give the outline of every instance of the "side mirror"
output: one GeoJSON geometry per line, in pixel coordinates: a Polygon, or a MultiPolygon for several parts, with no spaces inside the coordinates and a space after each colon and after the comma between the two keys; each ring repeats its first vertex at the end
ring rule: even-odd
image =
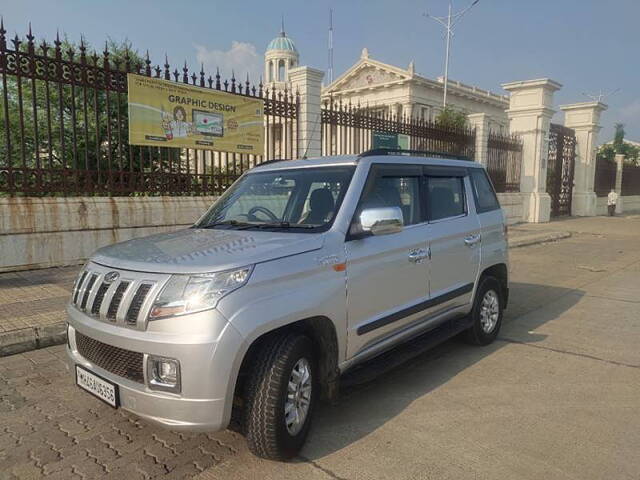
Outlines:
{"type": "Polygon", "coordinates": [[[363,210],[360,214],[360,222],[363,233],[370,233],[373,235],[382,235],[396,233],[402,231],[404,223],[402,210],[397,207],[381,207],[377,208],[368,208],[363,210]]]}

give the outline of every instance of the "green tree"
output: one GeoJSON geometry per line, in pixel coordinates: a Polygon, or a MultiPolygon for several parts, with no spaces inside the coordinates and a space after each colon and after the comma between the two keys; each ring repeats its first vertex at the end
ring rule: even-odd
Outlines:
{"type": "Polygon", "coordinates": [[[613,146],[617,153],[623,153],[622,151],[624,147],[624,137],[625,135],[624,124],[620,123],[616,123],[614,126],[615,131],[614,135],[613,146]]]}
{"type": "MultiPolygon", "coordinates": [[[[98,170],[106,170],[110,163],[113,169],[126,168],[130,162],[140,166],[138,149],[134,149],[130,159],[128,140],[127,93],[108,92],[102,87],[93,88],[84,84],[82,71],[78,67],[82,62],[99,68],[86,70],[86,76],[96,75],[96,80],[101,81],[101,69],[104,65],[104,54],[97,54],[85,41],[81,46],[66,39],[61,44],[62,57],[75,65],[62,73],[76,79],[76,84],[72,85],[21,76],[7,75],[6,92],[8,118],[5,119],[5,105],[0,106],[0,167],[27,168],[44,167],[98,170]],[[107,132],[109,127],[111,133],[109,142],[107,132]]],[[[127,56],[132,70],[142,64],[142,58],[128,41],[116,42],[110,39],[105,46],[108,56],[110,69],[124,71],[127,56]]],[[[35,53],[41,58],[55,58],[55,49],[50,45],[38,44],[35,53]]],[[[19,51],[28,52],[28,43],[22,39],[19,46],[19,51]]],[[[46,63],[40,63],[41,68],[46,71],[46,63]]]]}
{"type": "Polygon", "coordinates": [[[440,126],[447,128],[457,128],[461,129],[467,127],[467,120],[466,116],[463,112],[457,111],[452,108],[448,106],[441,110],[438,114],[435,119],[435,123],[440,126]]]}

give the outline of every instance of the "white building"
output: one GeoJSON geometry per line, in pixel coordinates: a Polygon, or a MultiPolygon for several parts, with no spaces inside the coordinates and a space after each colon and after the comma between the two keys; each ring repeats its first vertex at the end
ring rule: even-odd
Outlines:
{"type": "MultiPolygon", "coordinates": [[[[322,103],[342,100],[343,104],[359,105],[372,111],[382,111],[402,117],[418,118],[432,121],[442,109],[443,89],[444,80],[440,77],[434,80],[417,74],[413,62],[405,69],[384,63],[371,58],[365,47],[359,60],[332,83],[322,89],[322,103]]],[[[504,133],[508,132],[508,122],[505,110],[510,106],[508,96],[498,94],[456,81],[449,80],[448,91],[448,105],[467,114],[486,113],[489,130],[504,133]]],[[[299,65],[299,54],[292,39],[282,29],[279,36],[270,41],[265,54],[265,85],[283,88],[289,81],[288,73],[289,69],[299,65]]]]}

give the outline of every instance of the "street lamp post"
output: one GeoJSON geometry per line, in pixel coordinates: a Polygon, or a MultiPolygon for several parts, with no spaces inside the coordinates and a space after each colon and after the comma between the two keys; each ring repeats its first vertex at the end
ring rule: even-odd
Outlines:
{"type": "Polygon", "coordinates": [[[445,28],[446,42],[445,62],[444,79],[443,107],[446,107],[447,101],[448,75],[451,37],[453,36],[453,28],[458,22],[464,14],[470,10],[475,5],[479,2],[479,0],[475,0],[467,7],[457,13],[452,13],[452,1],[449,0],[448,13],[447,17],[439,17],[433,16],[428,13],[423,14],[428,18],[430,18],[441,24],[445,28]]]}

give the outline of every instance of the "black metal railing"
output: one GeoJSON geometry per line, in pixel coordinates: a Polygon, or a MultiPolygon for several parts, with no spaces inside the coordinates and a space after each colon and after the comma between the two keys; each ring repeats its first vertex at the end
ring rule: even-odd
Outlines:
{"type": "Polygon", "coordinates": [[[594,190],[598,197],[606,197],[615,186],[617,167],[615,162],[602,158],[597,158],[595,167],[594,190]]]}
{"type": "Polygon", "coordinates": [[[24,41],[17,36],[8,42],[4,25],[0,22],[0,72],[2,92],[0,96],[0,195],[125,195],[140,194],[163,195],[218,195],[247,169],[266,160],[298,157],[298,127],[299,95],[290,91],[275,91],[251,84],[248,77],[243,83],[232,75],[230,80],[221,79],[220,72],[206,76],[203,68],[198,72],[190,72],[186,62],[180,70],[171,68],[166,57],[163,65],[153,65],[149,57],[140,58],[129,50],[114,52],[106,44],[103,53],[90,52],[82,39],[78,47],[62,42],[58,36],[53,43],[36,43],[30,27],[24,41]],[[265,155],[256,155],[183,148],[135,146],[128,143],[127,73],[134,73],[226,92],[232,94],[263,99],[265,120],[265,155]]]}
{"type": "Polygon", "coordinates": [[[373,111],[350,104],[343,104],[342,102],[328,101],[322,106],[320,127],[321,135],[321,150],[323,155],[358,154],[373,148],[373,132],[407,135],[408,139],[408,145],[401,147],[409,150],[432,151],[458,155],[473,159],[475,154],[475,129],[443,126],[436,123],[424,120],[391,114],[387,112],[373,111]]]}
{"type": "Polygon", "coordinates": [[[622,196],[640,195],[640,166],[633,165],[629,164],[624,164],[622,172],[622,179],[621,192],[622,196]]]}
{"type": "Polygon", "coordinates": [[[497,192],[501,193],[508,192],[520,192],[520,187],[523,144],[519,137],[512,135],[502,135],[494,132],[490,132],[488,137],[487,146],[487,170],[497,192]]]}

